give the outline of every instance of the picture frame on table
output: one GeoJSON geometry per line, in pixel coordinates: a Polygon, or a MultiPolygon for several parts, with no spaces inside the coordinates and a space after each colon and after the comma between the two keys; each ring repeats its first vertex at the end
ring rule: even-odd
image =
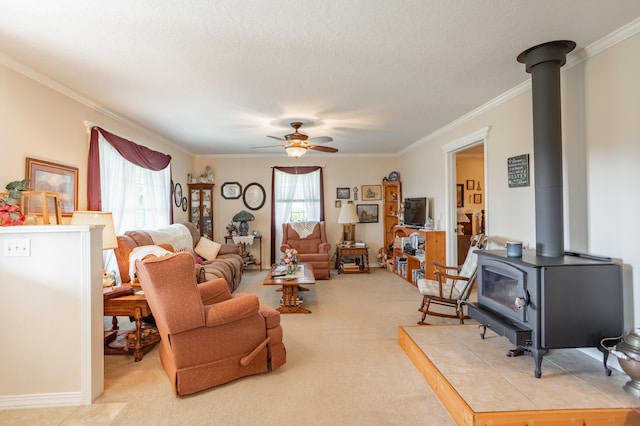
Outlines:
{"type": "MultiPolygon", "coordinates": [[[[41,191],[56,192],[60,194],[61,216],[72,216],[78,205],[78,168],[27,157],[25,172],[26,178],[30,179],[29,186],[30,191],[41,191]]],[[[28,200],[28,211],[35,213],[42,213],[42,209],[41,200],[34,198],[28,200]]]]}
{"type": "Polygon", "coordinates": [[[378,223],[379,219],[378,204],[356,204],[356,212],[360,223],[378,223]]]}
{"type": "Polygon", "coordinates": [[[341,208],[342,206],[342,201],[340,200],[336,200],[335,203],[335,207],[337,208],[341,208]]]}
{"type": "Polygon", "coordinates": [[[361,201],[374,201],[382,199],[382,185],[362,185],[361,190],[361,201]]]}
{"type": "Polygon", "coordinates": [[[350,199],[350,188],[346,187],[340,187],[336,188],[336,198],[340,200],[343,199],[350,199]]]}

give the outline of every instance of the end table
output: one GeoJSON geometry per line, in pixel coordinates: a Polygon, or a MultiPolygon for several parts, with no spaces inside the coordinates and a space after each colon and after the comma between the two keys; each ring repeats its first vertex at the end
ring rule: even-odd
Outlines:
{"type": "Polygon", "coordinates": [[[368,250],[368,246],[365,244],[345,245],[341,243],[336,246],[336,265],[339,274],[344,273],[370,273],[368,250]],[[346,262],[346,258],[352,258],[359,259],[359,263],[354,263],[346,262]]]}

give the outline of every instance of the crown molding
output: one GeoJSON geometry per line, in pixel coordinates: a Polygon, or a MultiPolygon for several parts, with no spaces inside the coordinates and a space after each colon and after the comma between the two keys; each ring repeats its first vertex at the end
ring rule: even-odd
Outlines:
{"type": "MultiPolygon", "coordinates": [[[[402,150],[399,154],[404,154],[452,130],[494,108],[531,89],[531,80],[529,79],[507,91],[486,103],[424,137],[402,150]]],[[[571,54],[567,56],[567,62],[561,71],[572,68],[590,58],[640,32],[640,18],[638,18],[577,52],[571,54]]]]}
{"type": "MultiPolygon", "coordinates": [[[[189,155],[194,155],[183,147],[143,126],[136,122],[97,103],[89,98],[53,79],[31,68],[0,52],[0,64],[22,75],[83,105],[136,131],[162,141],[182,152],[189,155]]],[[[92,126],[96,126],[108,129],[102,124],[85,121],[84,123],[87,127],[92,126]]]]}

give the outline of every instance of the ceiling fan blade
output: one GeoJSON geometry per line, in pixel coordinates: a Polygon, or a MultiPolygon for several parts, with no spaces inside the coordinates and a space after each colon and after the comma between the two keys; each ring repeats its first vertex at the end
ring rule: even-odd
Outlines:
{"type": "Polygon", "coordinates": [[[323,146],[311,145],[309,148],[309,149],[319,151],[333,153],[338,152],[338,149],[330,147],[323,146]]]}
{"type": "Polygon", "coordinates": [[[278,140],[282,141],[286,141],[285,139],[280,137],[274,136],[272,136],[268,135],[267,137],[278,140]]]}
{"type": "Polygon", "coordinates": [[[278,145],[261,146],[257,146],[251,147],[253,149],[268,148],[282,147],[285,145],[280,144],[278,145]]]}
{"type": "Polygon", "coordinates": [[[332,142],[333,140],[333,138],[327,136],[323,136],[321,137],[316,137],[310,138],[309,137],[308,142],[313,143],[325,143],[332,142]]]}

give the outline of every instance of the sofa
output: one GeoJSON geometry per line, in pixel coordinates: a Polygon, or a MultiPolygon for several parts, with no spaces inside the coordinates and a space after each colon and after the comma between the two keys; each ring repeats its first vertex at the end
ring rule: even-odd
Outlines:
{"type": "Polygon", "coordinates": [[[312,265],[315,279],[330,279],[330,258],[329,253],[330,245],[327,241],[324,221],[312,222],[283,223],[283,233],[281,251],[284,252],[288,249],[296,249],[298,253],[298,258],[300,263],[307,263],[312,265]]]}
{"type": "Polygon", "coordinates": [[[218,278],[225,279],[231,293],[237,289],[241,280],[244,267],[244,261],[241,255],[239,246],[228,244],[220,244],[213,242],[201,236],[195,224],[186,222],[154,230],[133,230],[117,236],[118,247],[114,250],[121,279],[123,284],[133,284],[138,282],[135,272],[135,260],[140,260],[149,254],[158,256],[170,252],[186,251],[192,253],[194,260],[194,272],[199,283],[218,278]],[[219,249],[210,254],[212,245],[219,249]]]}

